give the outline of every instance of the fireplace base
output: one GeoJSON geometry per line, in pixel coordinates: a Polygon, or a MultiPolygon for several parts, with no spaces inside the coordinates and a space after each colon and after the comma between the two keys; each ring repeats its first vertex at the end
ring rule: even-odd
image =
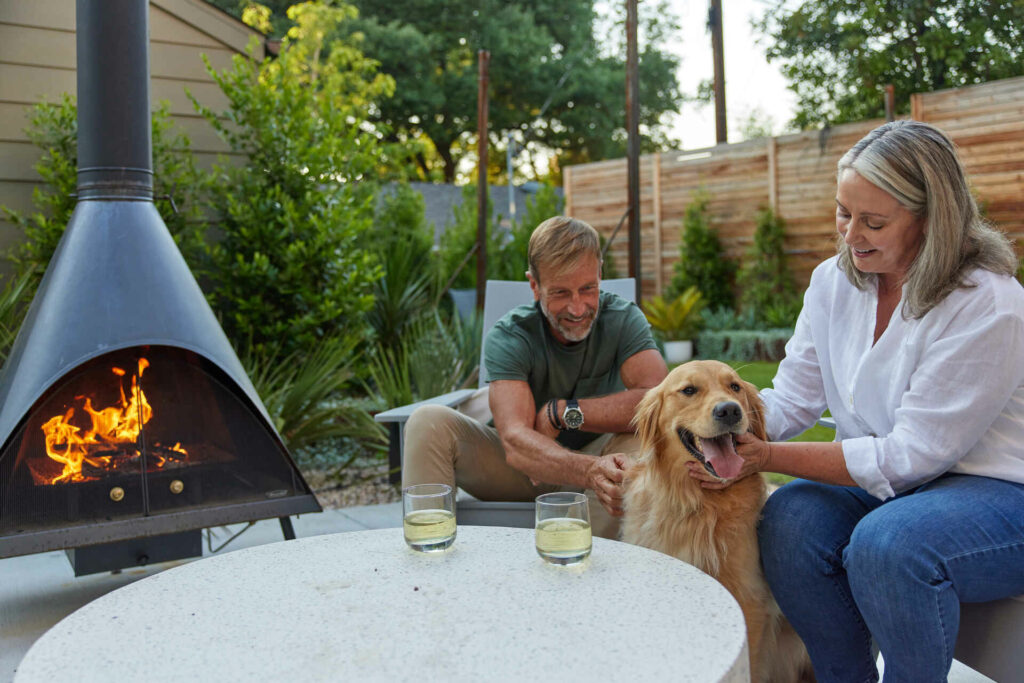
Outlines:
{"type": "Polygon", "coordinates": [[[197,529],[183,532],[143,537],[118,542],[67,549],[66,553],[76,577],[92,574],[177,560],[202,556],[202,531],[197,529]]]}

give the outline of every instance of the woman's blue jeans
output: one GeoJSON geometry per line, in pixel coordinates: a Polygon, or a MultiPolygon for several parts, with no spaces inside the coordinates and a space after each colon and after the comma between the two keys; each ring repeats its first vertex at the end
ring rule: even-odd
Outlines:
{"type": "Polygon", "coordinates": [[[784,485],[768,498],[759,528],[759,541],[766,578],[781,609],[808,647],[818,681],[865,682],[879,679],[871,646],[873,637],[885,659],[884,682],[911,681],[915,683],[945,681],[952,662],[960,616],[960,602],[983,602],[1024,593],[1024,485],[984,477],[947,475],[882,503],[862,490],[799,480],[784,485]]]}

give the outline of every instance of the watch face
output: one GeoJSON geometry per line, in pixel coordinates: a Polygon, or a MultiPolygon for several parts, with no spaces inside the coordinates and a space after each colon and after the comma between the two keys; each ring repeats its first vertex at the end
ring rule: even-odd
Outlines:
{"type": "Polygon", "coordinates": [[[568,406],[567,407],[563,415],[563,420],[567,428],[572,429],[577,429],[583,425],[584,419],[582,411],[578,407],[568,406]]]}

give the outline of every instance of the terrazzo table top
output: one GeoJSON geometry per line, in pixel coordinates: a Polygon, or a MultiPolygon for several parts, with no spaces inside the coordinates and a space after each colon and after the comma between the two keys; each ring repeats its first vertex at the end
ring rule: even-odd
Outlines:
{"type": "Polygon", "coordinates": [[[745,628],[739,606],[720,584],[688,564],[651,550],[594,537],[592,556],[577,566],[561,567],[547,564],[535,553],[532,529],[464,526],[450,550],[432,554],[415,553],[405,545],[401,528],[343,533],[268,544],[205,559],[162,572],[109,593],[66,617],[36,641],[18,667],[15,683],[39,681],[294,680],[597,680],[750,681],[745,628]]]}

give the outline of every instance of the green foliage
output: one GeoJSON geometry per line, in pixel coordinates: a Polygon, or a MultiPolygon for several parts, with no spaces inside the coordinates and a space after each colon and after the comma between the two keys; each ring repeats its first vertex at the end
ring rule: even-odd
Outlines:
{"type": "Polygon", "coordinates": [[[1017,277],[1018,281],[1024,284],[1024,262],[1022,262],[1018,269],[1017,273],[1017,277]]]}
{"type": "Polygon", "coordinates": [[[787,265],[784,247],[785,225],[784,220],[767,207],[758,212],[753,242],[737,275],[737,287],[740,292],[740,309],[752,311],[757,322],[767,323],[769,327],[788,327],[793,325],[800,308],[800,304],[793,279],[787,265]]]}
{"type": "Polygon", "coordinates": [[[693,339],[700,327],[701,315],[704,305],[703,297],[696,287],[692,286],[674,299],[667,299],[661,296],[656,296],[642,303],[642,309],[653,329],[659,332],[666,341],[693,339]]]}
{"type": "Polygon", "coordinates": [[[228,99],[228,109],[217,113],[191,97],[196,108],[245,162],[215,166],[210,196],[222,239],[209,248],[211,290],[208,295],[229,337],[237,344],[247,340],[256,347],[281,341],[285,354],[359,325],[373,301],[372,286],[382,273],[365,245],[373,214],[373,198],[381,166],[388,163],[390,151],[378,143],[380,132],[366,128],[367,113],[394,90],[393,80],[377,72],[377,64],[363,55],[355,41],[325,43],[325,37],[356,16],[352,6],[304,3],[288,9],[293,23],[276,59],[257,60],[257,41],[250,43],[249,57],[235,56],[232,67],[219,74],[207,63],[207,70],[228,99]]]}
{"type": "MultiPolygon", "coordinates": [[[[487,279],[524,280],[528,264],[527,258],[529,239],[533,231],[541,222],[560,213],[562,202],[554,186],[543,185],[535,196],[526,200],[526,209],[521,220],[514,221],[509,229],[500,225],[502,216],[487,221],[487,279]]],[[[441,267],[446,280],[456,276],[451,285],[455,288],[473,288],[476,284],[476,256],[465,259],[477,242],[477,201],[475,185],[465,185],[463,189],[462,202],[454,208],[454,222],[442,233],[440,245],[441,267]]],[[[488,201],[488,216],[494,216],[488,201]]]]}
{"type": "Polygon", "coordinates": [[[482,318],[475,315],[464,321],[456,313],[446,318],[436,311],[431,315],[421,317],[408,326],[399,344],[390,346],[378,344],[369,360],[369,372],[375,386],[374,392],[383,398],[384,405],[392,407],[411,403],[472,385],[476,381],[482,333],[482,318]]]}
{"type": "Polygon", "coordinates": [[[733,307],[732,281],[736,268],[735,263],[726,258],[716,231],[711,227],[707,212],[709,197],[704,193],[698,193],[686,207],[682,224],[682,238],[680,246],[680,259],[675,265],[675,272],[666,293],[667,297],[674,298],[690,287],[695,286],[703,295],[710,308],[733,307]]]}
{"type": "Polygon", "coordinates": [[[380,342],[389,346],[397,344],[407,326],[433,307],[439,285],[439,268],[432,253],[433,241],[433,228],[425,221],[423,197],[404,183],[383,194],[378,203],[372,232],[371,247],[383,267],[383,276],[373,284],[374,302],[366,317],[380,342]]]}
{"type": "Polygon", "coordinates": [[[329,439],[341,437],[357,438],[380,449],[386,446],[385,430],[373,420],[361,402],[345,397],[346,391],[356,375],[354,369],[361,361],[356,349],[359,341],[354,337],[328,337],[311,349],[282,354],[282,345],[252,347],[242,357],[244,366],[282,439],[291,450],[329,439]]]}
{"type": "MultiPolygon", "coordinates": [[[[31,298],[62,236],[77,202],[77,108],[74,96],[64,94],[58,103],[38,103],[30,113],[29,138],[43,153],[35,168],[44,184],[33,189],[33,200],[36,210],[27,215],[2,207],[5,216],[22,229],[24,238],[11,249],[8,256],[21,274],[32,273],[23,294],[31,298]]],[[[202,174],[196,169],[189,139],[185,134],[173,128],[167,103],[162,103],[152,114],[152,133],[155,205],[189,264],[197,265],[203,242],[201,213],[202,174]]]]}
{"type": "MultiPolygon", "coordinates": [[[[529,140],[528,146],[560,151],[574,161],[601,159],[624,154],[624,46],[607,41],[593,0],[526,0],[518,3],[491,0],[469,3],[446,0],[415,0],[399,3],[388,0],[355,0],[361,19],[349,29],[366,35],[366,52],[382,62],[382,71],[392,76],[398,84],[395,97],[381,103],[378,116],[400,139],[429,141],[430,151],[418,159],[424,179],[441,173],[445,182],[454,182],[461,159],[474,155],[477,101],[477,50],[490,51],[490,128],[494,139],[504,139],[510,132],[529,140]]],[[[641,3],[640,106],[641,127],[647,132],[646,147],[667,141],[660,120],[665,113],[679,110],[680,99],[676,73],[679,58],[662,47],[672,39],[673,22],[664,2],[641,3]]],[[[496,166],[505,161],[493,154],[496,166]]]]}
{"type": "Polygon", "coordinates": [[[756,25],[766,39],[768,60],[782,62],[782,69],[798,99],[796,122],[802,129],[819,123],[852,121],[884,116],[884,85],[894,84],[898,113],[909,113],[909,94],[979,83],[1024,74],[1024,3],[1001,0],[953,0],[938,3],[931,0],[906,0],[897,4],[881,0],[856,1],[850,0],[776,0],[756,25]]]}
{"type": "Polygon", "coordinates": [[[712,331],[733,330],[745,330],[758,329],[758,323],[753,311],[749,309],[741,312],[725,307],[718,307],[704,312],[704,329],[712,331]]]}
{"type": "Polygon", "coordinates": [[[793,333],[793,328],[778,328],[776,329],[752,329],[714,330],[706,329],[699,334],[696,345],[700,358],[729,361],[780,360],[784,355],[784,346],[793,333]]]}
{"type": "Polygon", "coordinates": [[[27,293],[31,288],[35,280],[35,274],[31,269],[9,280],[0,293],[0,366],[5,362],[16,337],[23,318],[26,312],[29,300],[27,293]]]}

